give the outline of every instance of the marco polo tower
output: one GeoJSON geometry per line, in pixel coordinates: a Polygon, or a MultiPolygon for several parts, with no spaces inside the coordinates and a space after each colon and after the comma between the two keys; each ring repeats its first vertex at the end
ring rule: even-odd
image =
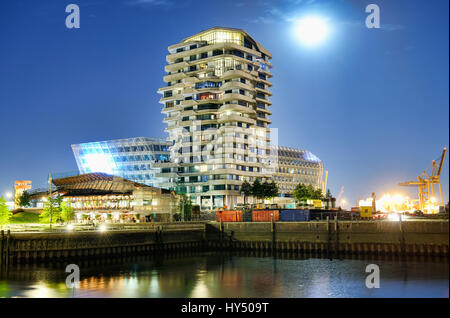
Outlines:
{"type": "Polygon", "coordinates": [[[205,210],[226,206],[230,208],[239,203],[243,203],[240,187],[244,180],[251,182],[258,178],[271,178],[273,171],[270,170],[270,136],[269,129],[270,103],[271,54],[243,30],[215,27],[191,36],[168,48],[165,82],[168,84],[157,91],[162,95],[160,102],[163,106],[162,111],[165,115],[166,131],[169,135],[168,140],[173,143],[170,149],[171,161],[154,164],[162,169],[160,175],[170,182],[167,186],[189,196],[193,202],[205,210]]]}

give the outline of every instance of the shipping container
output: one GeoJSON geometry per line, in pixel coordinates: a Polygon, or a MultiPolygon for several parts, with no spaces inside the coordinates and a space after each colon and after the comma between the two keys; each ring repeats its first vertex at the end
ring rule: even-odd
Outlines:
{"type": "Polygon", "coordinates": [[[273,218],[274,223],[275,222],[279,221],[279,211],[277,210],[253,210],[252,213],[252,221],[255,222],[271,222],[273,218]]]}
{"type": "Polygon", "coordinates": [[[291,209],[289,210],[281,210],[280,213],[280,221],[287,222],[291,222],[295,221],[296,222],[300,222],[309,221],[310,219],[310,211],[308,210],[291,209]]]}
{"type": "Polygon", "coordinates": [[[243,212],[242,217],[243,222],[251,222],[252,220],[252,212],[250,211],[246,211],[248,212],[243,212]]]}
{"type": "Polygon", "coordinates": [[[222,222],[241,222],[242,220],[242,212],[240,211],[217,211],[216,216],[216,221],[219,222],[222,220],[222,222]]]}
{"type": "Polygon", "coordinates": [[[310,209],[310,220],[326,220],[326,219],[328,216],[330,220],[333,220],[335,216],[339,216],[339,211],[325,210],[314,209],[310,209]]]}

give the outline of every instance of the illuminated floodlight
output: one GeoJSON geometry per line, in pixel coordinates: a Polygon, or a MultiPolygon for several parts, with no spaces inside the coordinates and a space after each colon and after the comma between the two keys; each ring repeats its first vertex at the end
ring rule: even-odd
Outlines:
{"type": "Polygon", "coordinates": [[[112,174],[114,170],[115,164],[111,157],[111,156],[103,154],[91,153],[93,154],[88,154],[84,155],[85,164],[84,165],[89,171],[90,172],[100,172],[110,174],[112,174]]]}
{"type": "Polygon", "coordinates": [[[100,225],[99,228],[100,233],[101,232],[105,232],[107,229],[105,225],[100,225]]]}
{"type": "Polygon", "coordinates": [[[11,199],[12,197],[12,193],[10,192],[6,192],[5,196],[6,196],[7,199],[11,199]]]}
{"type": "Polygon", "coordinates": [[[400,221],[400,216],[401,218],[400,214],[396,213],[389,213],[388,218],[391,221],[400,221]]]}
{"type": "Polygon", "coordinates": [[[67,226],[67,230],[69,231],[73,230],[73,225],[72,224],[68,224],[67,226]]]}
{"type": "Polygon", "coordinates": [[[326,19],[322,17],[318,16],[306,16],[296,21],[294,27],[294,31],[295,35],[303,45],[310,46],[315,46],[320,44],[325,41],[328,36],[330,32],[330,28],[326,19]]]}

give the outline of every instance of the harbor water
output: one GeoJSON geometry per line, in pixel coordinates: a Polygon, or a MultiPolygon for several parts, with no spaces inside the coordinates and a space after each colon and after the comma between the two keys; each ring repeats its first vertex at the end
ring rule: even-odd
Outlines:
{"type": "Polygon", "coordinates": [[[34,264],[11,264],[9,268],[2,270],[0,278],[0,297],[80,297],[84,298],[99,297],[124,297],[128,298],[143,297],[157,298],[162,297],[243,297],[342,298],[417,297],[449,297],[449,268],[447,259],[421,258],[358,258],[332,259],[289,255],[281,255],[275,256],[262,254],[205,252],[167,255],[88,260],[34,264]],[[80,271],[79,288],[68,288],[66,284],[66,268],[67,264],[76,264],[80,271]],[[366,283],[367,274],[366,267],[370,264],[375,264],[379,267],[380,288],[367,288],[366,283]]]}

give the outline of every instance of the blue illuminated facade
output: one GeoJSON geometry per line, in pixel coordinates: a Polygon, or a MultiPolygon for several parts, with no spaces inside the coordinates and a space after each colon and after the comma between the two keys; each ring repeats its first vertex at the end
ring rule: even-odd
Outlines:
{"type": "Polygon", "coordinates": [[[101,172],[122,177],[137,182],[152,186],[157,186],[164,181],[154,176],[160,169],[152,167],[154,162],[169,162],[169,146],[172,144],[164,139],[143,137],[132,138],[77,144],[71,145],[80,173],[82,174],[94,172],[101,172]]]}

